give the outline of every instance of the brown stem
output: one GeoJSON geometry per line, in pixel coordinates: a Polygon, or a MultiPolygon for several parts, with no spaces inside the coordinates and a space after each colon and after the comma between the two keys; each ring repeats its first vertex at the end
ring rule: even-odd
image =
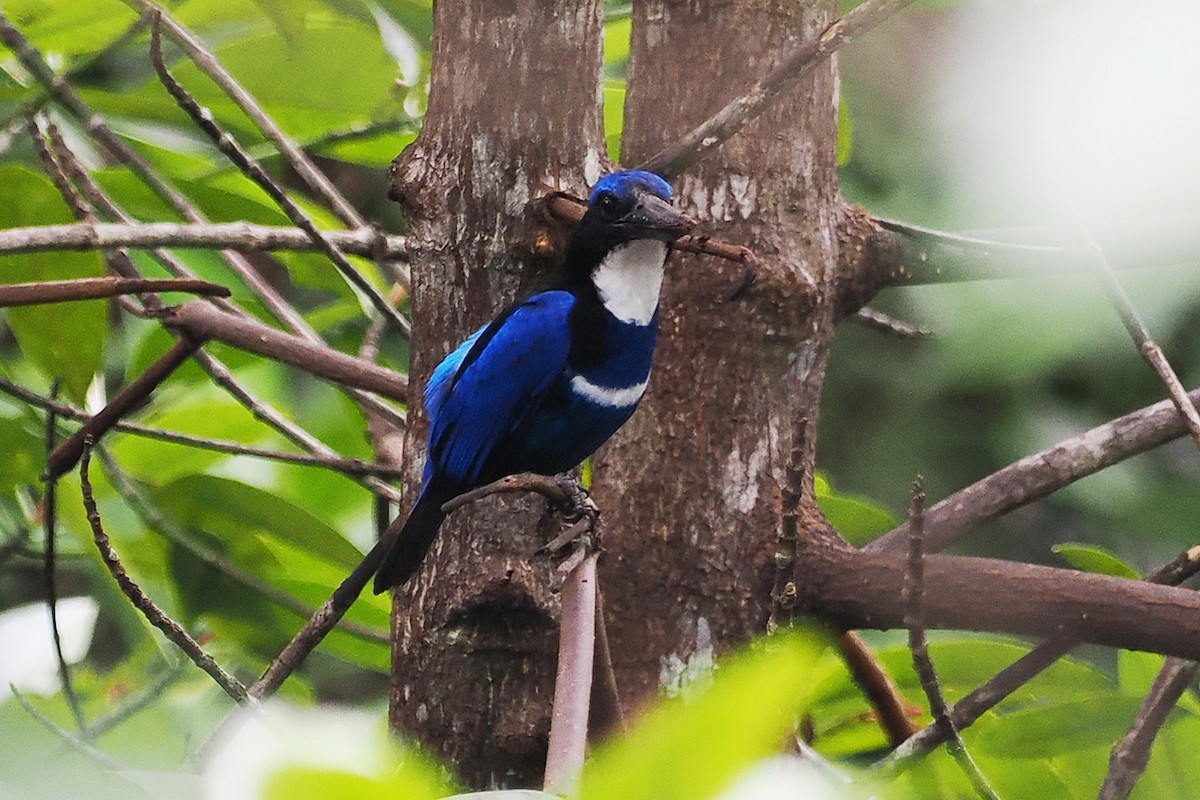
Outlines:
{"type": "Polygon", "coordinates": [[[82,459],[80,465],[80,474],[83,498],[88,520],[92,528],[95,542],[105,565],[123,593],[151,624],[158,628],[174,643],[199,667],[203,670],[232,698],[239,703],[245,703],[249,698],[245,686],[221,667],[184,629],[157,606],[128,574],[113,548],[105,531],[95,501],[88,473],[91,449],[94,441],[89,434],[83,442],[82,459]]]}
{"type": "MultiPolygon", "coordinates": [[[[937,503],[926,514],[927,549],[936,551],[948,546],[972,528],[1050,494],[1082,478],[1179,437],[1186,432],[1178,412],[1170,401],[1162,401],[1106,423],[1018,461],[984,478],[937,503]]],[[[908,523],[904,523],[865,547],[866,552],[895,554],[903,551],[908,523]]],[[[1190,404],[1200,403],[1200,389],[1188,394],[1190,404]]]]}
{"type": "Polygon", "coordinates": [[[185,337],[180,339],[162,356],[133,381],[126,385],[109,403],[59,446],[48,458],[46,477],[52,480],[75,466],[86,448],[85,440],[96,441],[115,425],[118,421],[145,402],[158,386],[200,348],[200,340],[185,337]]]}
{"type": "Polygon", "coordinates": [[[230,291],[226,287],[206,281],[190,279],[135,279],[115,277],[104,277],[14,284],[0,286],[0,307],[7,307],[76,301],[155,291],[176,291],[209,296],[230,297],[230,291]]]}

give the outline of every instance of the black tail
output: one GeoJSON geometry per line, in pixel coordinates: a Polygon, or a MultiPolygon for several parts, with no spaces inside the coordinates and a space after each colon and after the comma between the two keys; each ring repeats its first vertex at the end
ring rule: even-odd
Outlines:
{"type": "Polygon", "coordinates": [[[378,571],[375,576],[373,588],[375,594],[380,594],[391,588],[405,583],[416,571],[430,548],[445,517],[440,507],[449,499],[442,492],[432,491],[427,487],[402,525],[400,517],[393,521],[380,539],[381,543],[390,541],[378,571]]]}

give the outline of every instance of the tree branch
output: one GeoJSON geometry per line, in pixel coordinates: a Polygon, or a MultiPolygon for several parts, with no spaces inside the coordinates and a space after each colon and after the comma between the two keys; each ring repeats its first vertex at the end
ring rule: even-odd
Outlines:
{"type": "Polygon", "coordinates": [[[180,339],[163,355],[134,380],[128,384],[102,409],[49,455],[47,467],[47,478],[52,480],[74,467],[87,447],[86,440],[95,441],[114,426],[119,420],[146,401],[154,390],[199,349],[201,341],[185,337],[180,339]]]}
{"type": "Polygon", "coordinates": [[[8,307],[77,301],[156,291],[172,291],[219,297],[230,297],[230,291],[226,287],[206,281],[189,279],[134,279],[115,277],[103,277],[0,285],[0,307],[8,307]]]}
{"type": "MultiPolygon", "coordinates": [[[[933,554],[925,559],[925,580],[927,588],[926,623],[931,628],[974,630],[1039,637],[1065,635],[1084,642],[1200,659],[1200,594],[1188,590],[1016,562],[933,554]]],[[[891,554],[812,547],[803,559],[805,580],[798,606],[846,628],[897,628],[903,626],[902,560],[891,554]]]]}
{"type": "Polygon", "coordinates": [[[910,4],[913,0],[867,0],[830,25],[817,38],[809,40],[782,56],[779,64],[744,95],[732,101],[699,126],[688,133],[678,142],[658,152],[638,166],[671,178],[677,175],[709,154],[762,112],[782,92],[795,84],[844,45],[866,33],[910,4]]]}
{"type": "MultiPolygon", "coordinates": [[[[227,249],[252,251],[273,250],[310,251],[318,249],[318,245],[302,228],[258,225],[245,222],[217,223],[130,222],[126,224],[114,223],[86,223],[15,228],[0,231],[0,254],[58,250],[85,250],[124,247],[143,249],[170,247],[227,249]]],[[[379,255],[387,259],[407,259],[407,240],[404,236],[386,235],[372,227],[342,231],[328,231],[324,233],[331,243],[345,252],[363,256],[379,255]]]]}
{"type": "MultiPolygon", "coordinates": [[[[1185,433],[1184,424],[1171,401],[1165,400],[1099,426],[1018,461],[984,478],[937,503],[926,514],[927,548],[933,552],[946,547],[974,527],[1052,493],[1082,478],[1179,437],[1185,433]]],[[[905,523],[864,547],[866,553],[902,553],[909,523],[905,523]]],[[[1200,389],[1187,395],[1192,406],[1200,403],[1200,389]]]]}
{"type": "Polygon", "coordinates": [[[157,606],[128,575],[113,548],[103,527],[95,501],[88,473],[92,443],[90,434],[84,442],[80,467],[80,474],[83,500],[96,545],[106,566],[121,590],[150,623],[158,628],[198,666],[208,674],[236,702],[243,703],[250,699],[243,684],[223,669],[184,629],[157,606]]]}
{"type": "Polygon", "coordinates": [[[1177,658],[1168,658],[1155,680],[1128,733],[1114,749],[1110,761],[1110,767],[1098,796],[1098,800],[1123,800],[1129,796],[1135,784],[1146,768],[1154,740],[1182,695],[1195,678],[1198,666],[1195,662],[1177,658]]]}
{"type": "Polygon", "coordinates": [[[333,349],[323,344],[278,330],[251,318],[225,313],[205,302],[196,300],[165,310],[163,320],[168,327],[197,339],[218,341],[288,364],[329,380],[345,388],[357,388],[403,402],[407,400],[408,377],[333,349]]]}

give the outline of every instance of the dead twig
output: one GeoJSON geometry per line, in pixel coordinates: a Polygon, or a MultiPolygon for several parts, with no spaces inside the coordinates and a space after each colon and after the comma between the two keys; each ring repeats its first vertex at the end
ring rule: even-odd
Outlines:
{"type": "Polygon", "coordinates": [[[146,617],[149,622],[163,632],[194,663],[203,670],[236,702],[244,703],[250,698],[244,685],[220,666],[184,629],[157,606],[128,574],[113,548],[105,531],[95,501],[89,477],[90,455],[94,440],[88,435],[84,438],[80,464],[80,474],[83,500],[96,545],[106,566],[121,590],[136,608],[146,617]]]}
{"type": "MultiPolygon", "coordinates": [[[[75,691],[69,666],[63,652],[59,625],[56,552],[57,532],[57,478],[49,478],[46,483],[43,505],[43,515],[45,546],[43,568],[53,644],[63,693],[77,726],[84,737],[88,737],[86,723],[78,696],[75,691]]],[[[57,437],[56,414],[51,409],[47,415],[44,432],[45,445],[48,456],[53,451],[57,437]]],[[[55,381],[51,390],[52,399],[58,394],[59,382],[55,381]]]]}
{"type": "Polygon", "coordinates": [[[924,618],[924,575],[923,524],[925,496],[921,478],[919,476],[913,485],[909,533],[909,548],[903,588],[903,597],[905,605],[905,626],[908,630],[908,641],[916,673],[929,702],[933,724],[942,728],[952,754],[979,795],[992,800],[998,800],[997,796],[971,756],[952,718],[928,649],[924,618]]]}
{"type": "MultiPolygon", "coordinates": [[[[126,222],[109,223],[95,222],[15,228],[0,230],[0,253],[16,253],[64,250],[85,250],[124,247],[143,249],[172,247],[217,249],[311,251],[320,247],[302,228],[252,224],[247,222],[213,223],[139,222],[130,219],[126,222]]],[[[363,256],[378,254],[389,260],[406,260],[408,253],[407,237],[384,234],[373,228],[359,228],[350,230],[325,232],[325,236],[343,252],[363,256]]]]}

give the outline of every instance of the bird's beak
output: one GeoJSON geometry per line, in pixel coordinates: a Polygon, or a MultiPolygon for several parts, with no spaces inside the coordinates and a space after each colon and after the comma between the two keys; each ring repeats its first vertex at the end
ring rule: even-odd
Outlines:
{"type": "Polygon", "coordinates": [[[621,220],[623,225],[638,228],[645,238],[654,238],[669,242],[674,241],[687,233],[696,225],[696,221],[657,196],[646,194],[641,197],[636,207],[621,220]]]}

